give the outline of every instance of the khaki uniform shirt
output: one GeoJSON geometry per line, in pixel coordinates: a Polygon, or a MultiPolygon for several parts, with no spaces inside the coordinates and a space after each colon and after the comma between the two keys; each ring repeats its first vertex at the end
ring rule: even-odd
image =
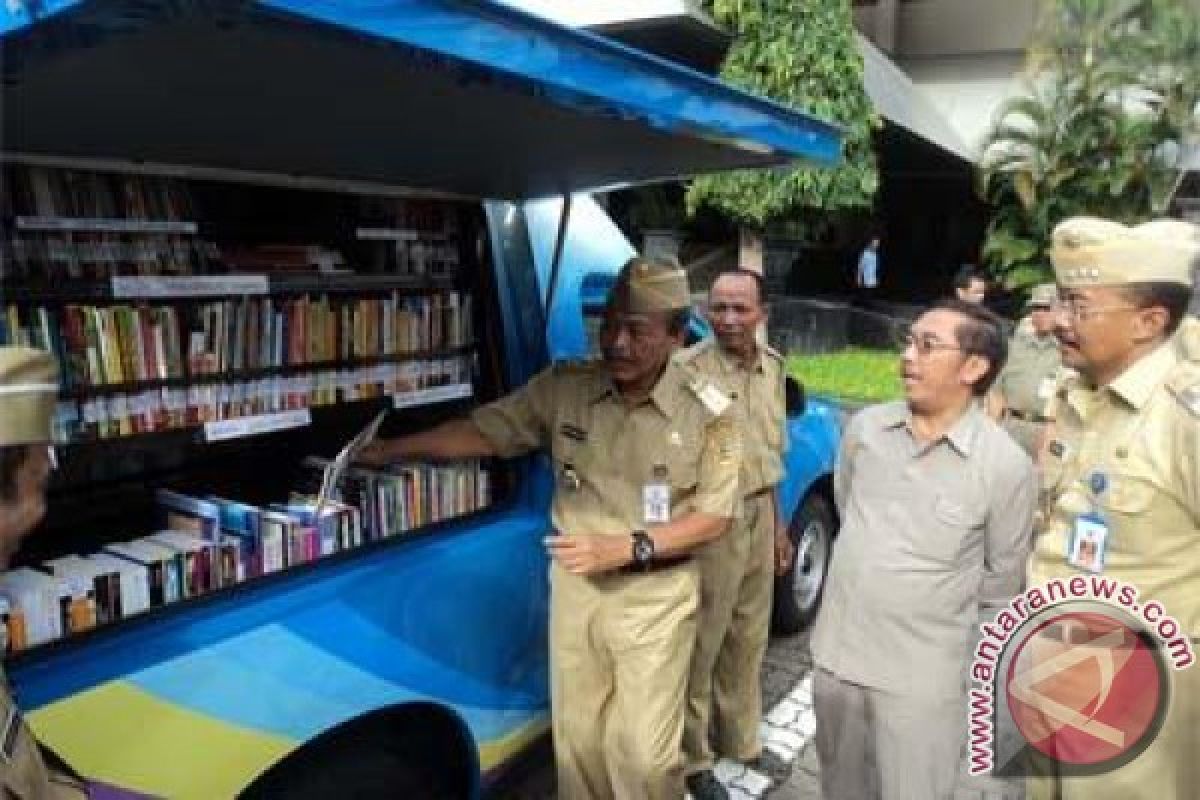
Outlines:
{"type": "Polygon", "coordinates": [[[0,756],[0,798],[22,800],[81,800],[87,797],[87,790],[74,778],[52,772],[45,764],[38,744],[11,696],[4,672],[0,670],[0,744],[3,750],[0,756]]]}
{"type": "Polygon", "coordinates": [[[1158,600],[1192,637],[1200,637],[1200,363],[1180,361],[1179,350],[1169,342],[1141,359],[1105,388],[1092,390],[1079,375],[1071,376],[1061,385],[1054,399],[1056,426],[1042,457],[1042,522],[1031,561],[1031,584],[1079,573],[1066,560],[1066,550],[1076,517],[1097,510],[1108,525],[1104,574],[1134,584],[1143,600],[1158,600]]]}
{"type": "Polygon", "coordinates": [[[552,522],[558,531],[573,534],[628,534],[632,530],[646,528],[644,489],[651,484],[663,482],[669,486],[671,519],[693,511],[733,518],[738,500],[738,469],[741,459],[741,438],[731,414],[727,413],[731,401],[713,383],[676,362],[670,362],[648,399],[633,407],[626,406],[600,362],[555,364],[509,395],[478,409],[471,415],[475,424],[501,457],[510,457],[538,449],[550,451],[557,483],[552,506],[552,522]]]}
{"type": "Polygon", "coordinates": [[[1042,415],[1056,385],[1055,378],[1061,366],[1061,358],[1057,340],[1052,334],[1041,338],[1031,331],[1026,332],[1018,331],[1011,340],[1008,358],[1004,367],[996,382],[996,387],[1003,393],[1006,407],[1025,415],[1042,415]]]}
{"type": "Polygon", "coordinates": [[[1022,589],[1036,495],[1036,481],[1032,462],[975,403],[943,438],[931,444],[919,444],[910,431],[910,413],[902,401],[867,408],[851,420],[844,435],[835,476],[835,496],[842,523],[833,554],[822,606],[812,637],[812,653],[817,664],[843,680],[879,690],[911,695],[950,697],[965,691],[968,653],[978,622],[994,614],[1022,589]]]}
{"type": "Polygon", "coordinates": [[[784,478],[782,454],[786,446],[785,372],[783,358],[771,348],[760,348],[757,363],[750,369],[745,368],[710,337],[677,354],[677,358],[714,380],[733,400],[733,407],[742,435],[743,458],[740,479],[743,495],[750,495],[773,487],[784,478]]]}

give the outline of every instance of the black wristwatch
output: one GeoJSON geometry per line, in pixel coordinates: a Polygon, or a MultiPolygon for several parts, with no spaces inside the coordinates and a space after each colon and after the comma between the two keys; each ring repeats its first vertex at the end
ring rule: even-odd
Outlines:
{"type": "Polygon", "coordinates": [[[654,540],[643,530],[636,530],[631,533],[632,541],[632,552],[633,562],[635,566],[644,570],[649,568],[655,556],[655,547],[654,540]]]}

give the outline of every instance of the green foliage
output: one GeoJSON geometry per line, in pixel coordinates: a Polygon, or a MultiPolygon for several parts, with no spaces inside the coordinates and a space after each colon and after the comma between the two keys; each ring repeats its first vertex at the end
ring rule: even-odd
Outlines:
{"type": "Polygon", "coordinates": [[[863,402],[881,402],[900,398],[904,392],[899,370],[900,356],[896,352],[863,348],[847,348],[835,353],[812,355],[790,355],[787,360],[788,371],[799,380],[808,392],[840,399],[863,402]]]}
{"type": "Polygon", "coordinates": [[[878,173],[870,134],[879,123],[863,87],[863,63],[854,38],[850,4],[844,0],[706,0],[707,9],[736,36],[721,72],[722,80],[840,125],[846,130],[842,162],[835,168],[800,167],[791,169],[742,171],[701,177],[691,185],[687,199],[690,213],[704,206],[712,207],[740,224],[762,229],[781,218],[804,209],[869,208],[878,186],[878,173]]]}
{"type": "Polygon", "coordinates": [[[1048,279],[1051,271],[1044,255],[1054,226],[1066,217],[1087,213],[1133,224],[1164,212],[1183,175],[1182,164],[1189,147],[1197,146],[1200,128],[1196,111],[1200,98],[1200,15],[1179,0],[1049,0],[1029,54],[1029,93],[1006,104],[988,141],[981,169],[981,193],[996,209],[983,250],[986,263],[1011,287],[1025,287],[1048,279]]]}

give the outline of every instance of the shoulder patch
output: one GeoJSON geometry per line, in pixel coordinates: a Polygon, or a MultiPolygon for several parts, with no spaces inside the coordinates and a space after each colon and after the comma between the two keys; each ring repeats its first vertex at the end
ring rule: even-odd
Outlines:
{"type": "Polygon", "coordinates": [[[1194,416],[1200,418],[1200,365],[1185,362],[1182,368],[1177,370],[1167,382],[1167,388],[1180,404],[1194,416]]]}
{"type": "Polygon", "coordinates": [[[1187,315],[1181,324],[1175,336],[1180,352],[1183,358],[1194,363],[1200,364],[1200,317],[1187,315]]]}

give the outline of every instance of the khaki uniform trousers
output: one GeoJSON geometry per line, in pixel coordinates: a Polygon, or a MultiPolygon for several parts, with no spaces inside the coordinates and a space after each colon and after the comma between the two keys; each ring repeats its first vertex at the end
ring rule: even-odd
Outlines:
{"type": "Polygon", "coordinates": [[[814,710],[817,720],[816,743],[823,800],[948,800],[955,797],[965,742],[967,713],[965,696],[916,696],[895,694],[850,683],[817,666],[814,671],[814,710]]]}
{"type": "Polygon", "coordinates": [[[774,503],[771,491],[757,493],[745,501],[743,514],[723,537],[707,544],[698,554],[700,565],[700,608],[696,646],[692,660],[688,684],[687,715],[684,737],[685,770],[690,775],[712,768],[716,758],[710,733],[715,734],[716,754],[740,761],[749,761],[760,755],[761,693],[761,668],[768,644],[770,608],[774,581],[774,503]]]}
{"type": "MultiPolygon", "coordinates": [[[[1200,662],[1180,671],[1171,671],[1171,690],[1170,703],[1161,730],[1145,750],[1131,762],[1114,770],[1093,776],[1059,776],[1055,764],[1040,755],[1035,757],[1028,789],[1028,800],[1193,800],[1200,796],[1200,662]]],[[[1193,650],[1200,650],[1200,641],[1193,637],[1193,650]]]]}
{"type": "Polygon", "coordinates": [[[550,630],[552,725],[560,800],[679,800],[684,794],[681,750],[686,680],[695,638],[698,597],[698,569],[694,559],[683,564],[641,574],[616,574],[592,578],[571,575],[555,564],[551,567],[551,611],[550,630]]]}

